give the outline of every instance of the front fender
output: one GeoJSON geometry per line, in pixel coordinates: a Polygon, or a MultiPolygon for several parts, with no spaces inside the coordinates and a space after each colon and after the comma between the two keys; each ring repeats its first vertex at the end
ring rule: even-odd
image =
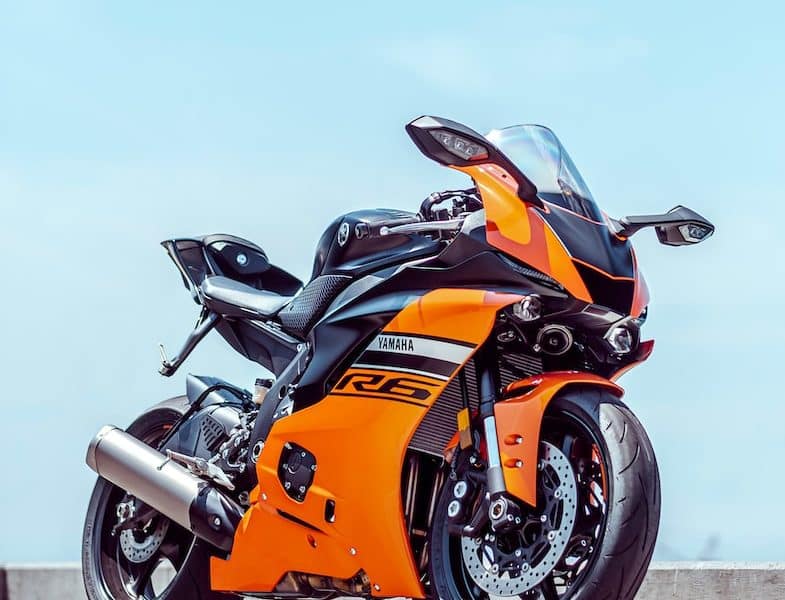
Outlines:
{"type": "Polygon", "coordinates": [[[494,408],[499,448],[506,487],[509,494],[532,506],[537,505],[537,467],[541,425],[543,416],[551,400],[562,390],[572,385],[593,386],[604,388],[621,397],[623,393],[623,389],[611,381],[596,375],[580,372],[564,371],[538,375],[512,383],[506,388],[505,395],[508,399],[498,402],[494,408]]]}

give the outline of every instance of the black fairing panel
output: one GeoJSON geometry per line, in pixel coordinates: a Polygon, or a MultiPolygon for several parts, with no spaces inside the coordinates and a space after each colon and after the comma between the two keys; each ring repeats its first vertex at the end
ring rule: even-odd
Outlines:
{"type": "Polygon", "coordinates": [[[225,276],[260,290],[270,291],[285,296],[293,296],[303,285],[300,280],[284,270],[270,263],[264,250],[253,242],[229,234],[213,234],[199,237],[174,239],[161,242],[173,260],[178,266],[188,289],[198,288],[206,277],[217,275],[225,276]]]}
{"type": "Polygon", "coordinates": [[[349,213],[337,219],[330,224],[322,236],[317,246],[312,277],[338,274],[343,275],[360,276],[386,266],[434,254],[439,250],[441,244],[422,235],[368,235],[364,233],[379,228],[380,224],[394,220],[413,220],[417,216],[413,213],[392,209],[369,209],[349,213]]]}
{"type": "Polygon", "coordinates": [[[250,360],[258,363],[277,376],[283,371],[296,354],[296,343],[288,343],[271,335],[249,321],[242,319],[223,318],[217,325],[216,329],[229,344],[234,349],[243,356],[250,360]]]}
{"type": "Polygon", "coordinates": [[[297,386],[296,405],[298,409],[320,401],[328,391],[331,380],[340,375],[370,340],[399,312],[414,300],[432,290],[440,288],[468,288],[516,292],[527,290],[544,295],[565,296],[555,290],[539,285],[510,268],[498,254],[472,236],[460,234],[441,255],[405,269],[394,275],[382,271],[377,274],[384,278],[375,286],[339,307],[332,306],[325,317],[314,327],[309,336],[312,347],[312,359],[297,386]]]}
{"type": "Polygon", "coordinates": [[[589,264],[614,277],[634,278],[634,265],[631,245],[629,241],[621,239],[612,234],[605,223],[596,223],[553,205],[549,205],[550,212],[542,215],[548,224],[553,230],[565,246],[572,257],[578,260],[589,264]]]}
{"type": "Polygon", "coordinates": [[[592,297],[594,303],[611,309],[622,314],[629,314],[634,294],[635,284],[633,280],[627,279],[612,279],[595,270],[575,262],[576,267],[592,297]]]}

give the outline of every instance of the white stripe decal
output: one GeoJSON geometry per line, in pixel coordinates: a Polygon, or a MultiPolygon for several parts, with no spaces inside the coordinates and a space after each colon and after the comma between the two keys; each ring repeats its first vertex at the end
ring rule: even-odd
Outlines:
{"type": "Polygon", "coordinates": [[[377,336],[365,350],[377,351],[422,356],[459,364],[463,364],[473,351],[471,347],[439,340],[394,334],[382,334],[377,336]]]}

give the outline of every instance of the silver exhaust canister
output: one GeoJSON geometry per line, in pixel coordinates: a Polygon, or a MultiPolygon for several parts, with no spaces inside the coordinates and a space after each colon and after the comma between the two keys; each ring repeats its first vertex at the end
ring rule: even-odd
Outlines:
{"type": "Polygon", "coordinates": [[[231,550],[235,531],[244,512],[242,507],[204,480],[119,428],[112,426],[104,426],[89,445],[86,460],[88,466],[100,476],[132,495],[191,532],[198,537],[227,552],[231,550]]]}

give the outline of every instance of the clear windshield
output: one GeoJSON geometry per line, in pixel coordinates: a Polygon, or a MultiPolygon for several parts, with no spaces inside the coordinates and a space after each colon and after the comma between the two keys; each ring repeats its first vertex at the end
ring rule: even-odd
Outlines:
{"type": "Polygon", "coordinates": [[[554,133],[548,128],[537,125],[521,125],[491,131],[486,137],[514,163],[536,186],[541,199],[596,221],[603,221],[602,216],[588,188],[574,164],[554,133]]]}

